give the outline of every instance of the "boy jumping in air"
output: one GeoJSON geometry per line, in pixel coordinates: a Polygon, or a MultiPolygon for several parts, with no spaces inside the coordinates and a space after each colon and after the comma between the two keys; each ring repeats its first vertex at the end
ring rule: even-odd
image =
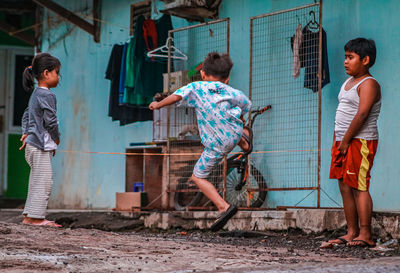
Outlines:
{"type": "Polygon", "coordinates": [[[375,41],[362,38],[357,38],[348,42],[344,47],[345,53],[344,67],[347,74],[351,76],[343,83],[338,96],[339,103],[337,108],[335,120],[334,140],[332,148],[332,158],[330,172],[330,179],[338,179],[339,186],[342,197],[345,215],[348,229],[347,234],[334,240],[330,240],[328,244],[346,244],[350,246],[366,246],[370,247],[375,245],[371,235],[371,221],[373,206],[372,200],[369,192],[370,174],[378,143],[378,134],[377,121],[381,106],[381,94],[380,85],[371,75],[369,70],[375,62],[376,54],[375,41]]]}
{"type": "Polygon", "coordinates": [[[158,109],[175,103],[180,101],[179,105],[184,105],[195,108],[198,121],[198,126],[204,150],[200,158],[195,165],[191,179],[199,188],[216,206],[220,214],[217,220],[211,227],[211,231],[216,231],[222,228],[227,222],[237,211],[237,206],[229,204],[221,197],[213,184],[206,180],[213,168],[219,164],[226,154],[230,152],[238,145],[245,151],[251,150],[251,138],[252,134],[251,130],[247,127],[243,130],[243,115],[249,112],[251,104],[249,100],[242,92],[227,85],[230,71],[233,65],[229,55],[225,54],[219,55],[216,51],[208,54],[203,63],[201,74],[203,81],[195,82],[189,84],[177,90],[171,95],[159,102],[152,102],[149,106],[150,110],[158,109]]]}

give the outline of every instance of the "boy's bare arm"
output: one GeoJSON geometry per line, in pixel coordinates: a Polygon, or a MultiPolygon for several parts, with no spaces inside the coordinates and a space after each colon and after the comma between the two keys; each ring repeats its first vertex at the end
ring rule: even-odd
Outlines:
{"type": "Polygon", "coordinates": [[[172,94],[161,101],[159,102],[153,102],[149,105],[149,109],[152,110],[158,109],[163,107],[166,106],[173,104],[181,100],[182,98],[182,97],[178,95],[172,94]]]}
{"type": "Polygon", "coordinates": [[[346,154],[349,144],[352,139],[362,127],[370,112],[372,107],[379,97],[380,95],[380,87],[378,83],[374,80],[368,80],[359,86],[359,96],[360,98],[358,110],[343,138],[340,145],[338,149],[342,154],[346,154]]]}

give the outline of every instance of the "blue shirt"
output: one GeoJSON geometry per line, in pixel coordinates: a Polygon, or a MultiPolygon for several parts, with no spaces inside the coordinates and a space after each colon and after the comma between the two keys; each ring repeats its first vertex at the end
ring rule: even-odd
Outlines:
{"type": "Polygon", "coordinates": [[[194,107],[196,112],[201,140],[204,146],[218,152],[230,152],[237,144],[241,137],[243,129],[243,122],[239,117],[249,112],[251,105],[250,101],[244,93],[229,86],[229,85],[216,81],[200,81],[191,83],[175,91],[174,94],[182,97],[182,100],[177,104],[183,106],[194,107]]]}

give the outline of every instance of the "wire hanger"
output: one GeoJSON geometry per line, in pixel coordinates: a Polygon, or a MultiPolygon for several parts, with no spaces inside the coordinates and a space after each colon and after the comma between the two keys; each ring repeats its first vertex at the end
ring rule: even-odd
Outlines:
{"type": "Polygon", "coordinates": [[[296,17],[297,19],[298,25],[301,25],[300,19],[298,15],[296,13],[296,17]]]}
{"type": "Polygon", "coordinates": [[[148,52],[147,55],[149,57],[155,57],[168,58],[168,49],[170,49],[171,55],[169,56],[173,59],[177,59],[186,60],[189,58],[187,56],[174,46],[172,45],[173,39],[172,37],[168,37],[167,41],[166,39],[166,44],[162,46],[148,52]],[[163,53],[165,54],[160,54],[163,53]]]}
{"type": "Polygon", "coordinates": [[[319,23],[316,21],[315,16],[315,12],[311,10],[309,13],[310,16],[313,15],[313,20],[310,20],[307,24],[306,26],[310,29],[319,29],[319,23]]]}

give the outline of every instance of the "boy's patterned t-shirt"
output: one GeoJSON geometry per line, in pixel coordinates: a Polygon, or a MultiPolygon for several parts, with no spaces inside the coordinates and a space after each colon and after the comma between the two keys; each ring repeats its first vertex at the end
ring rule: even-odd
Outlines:
{"type": "Polygon", "coordinates": [[[216,81],[201,81],[191,83],[175,91],[174,94],[183,97],[177,106],[184,106],[195,107],[201,140],[203,145],[211,150],[223,153],[231,151],[238,143],[242,134],[243,128],[243,123],[239,117],[249,112],[251,106],[251,102],[242,92],[231,87],[223,83],[216,81]]]}

